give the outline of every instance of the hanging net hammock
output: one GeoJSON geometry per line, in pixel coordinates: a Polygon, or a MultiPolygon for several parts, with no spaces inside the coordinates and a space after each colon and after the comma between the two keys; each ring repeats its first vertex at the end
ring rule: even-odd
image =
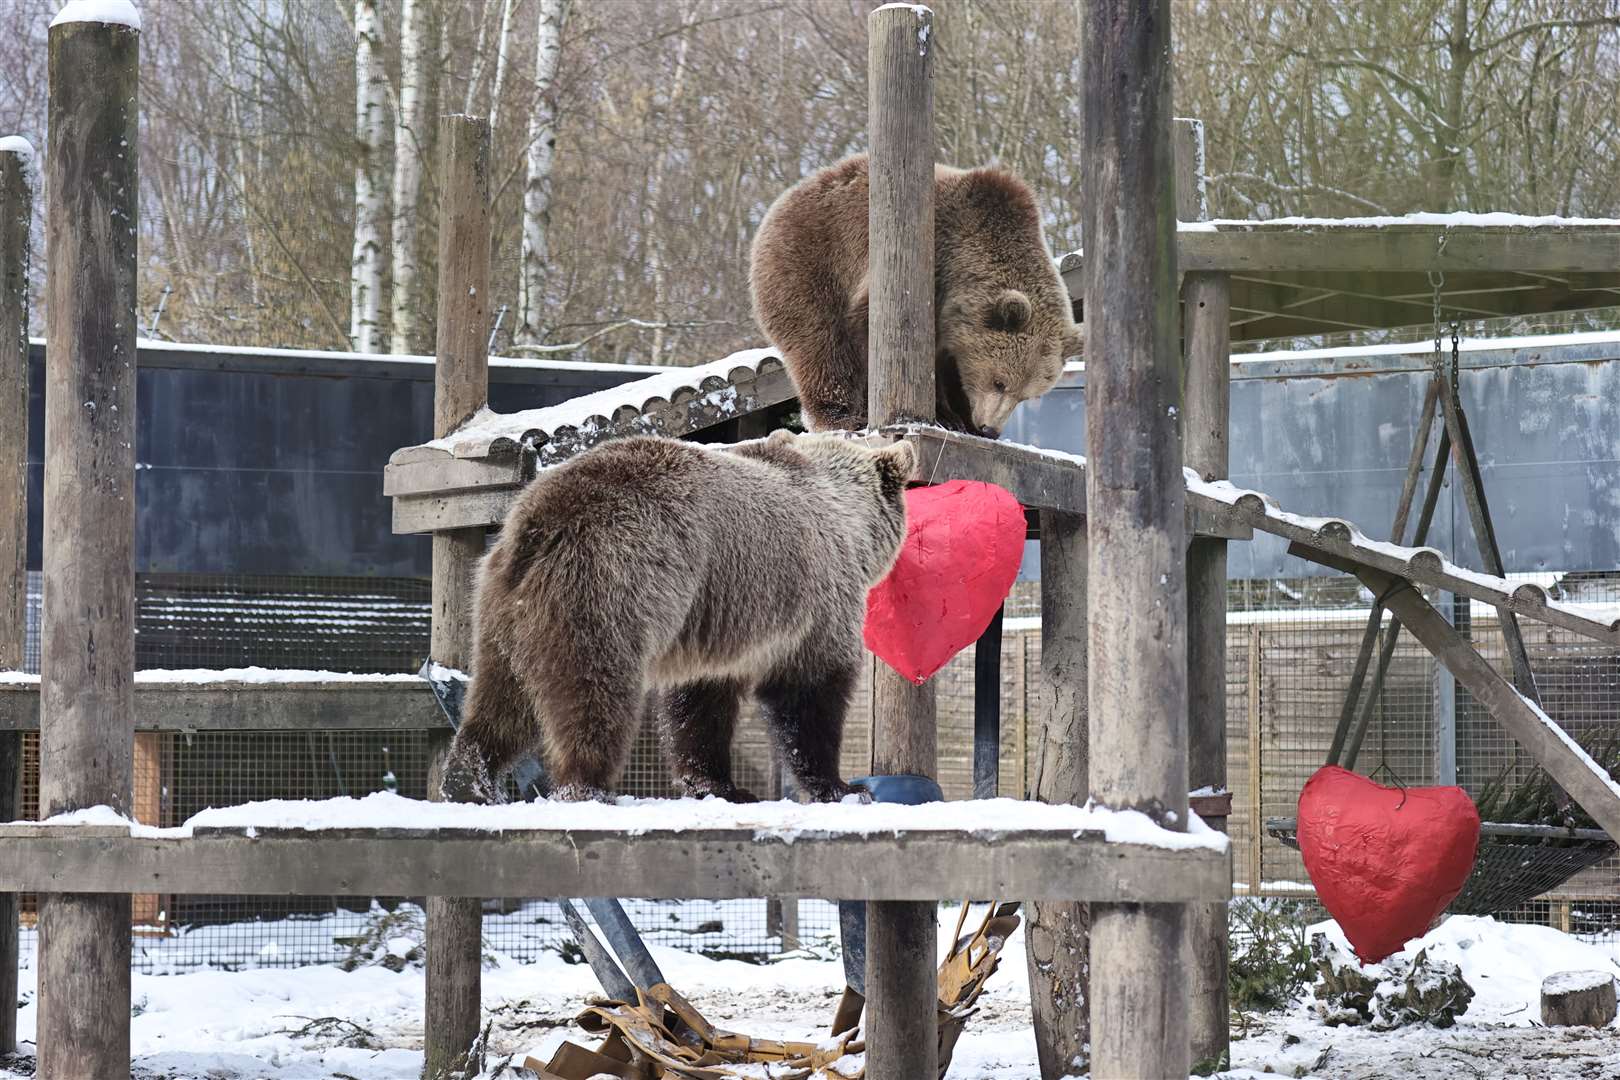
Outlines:
{"type": "MultiPolygon", "coordinates": [[[[1602,830],[1484,822],[1472,874],[1446,911],[1451,914],[1490,915],[1510,911],[1564,884],[1582,870],[1597,864],[1616,850],[1617,844],[1602,830]]],[[[1271,818],[1266,821],[1266,832],[1297,851],[1296,818],[1271,818]]]]}

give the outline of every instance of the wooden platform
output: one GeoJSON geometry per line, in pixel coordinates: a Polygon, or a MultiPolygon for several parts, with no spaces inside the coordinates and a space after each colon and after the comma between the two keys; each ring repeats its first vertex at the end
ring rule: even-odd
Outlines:
{"type": "MultiPolygon", "coordinates": [[[[232,682],[199,682],[187,680],[173,683],[137,681],[134,688],[136,731],[245,730],[429,730],[447,728],[448,723],[426,681],[232,682]]],[[[39,683],[0,682],[0,731],[37,731],[39,727],[39,683]]]]}
{"type": "Polygon", "coordinates": [[[328,894],[509,897],[606,895],[662,898],[823,897],[890,900],[933,900],[965,896],[1164,903],[1225,899],[1229,894],[1229,853],[1209,848],[1168,849],[1052,830],[1008,832],[946,829],[900,834],[760,836],[755,829],[653,830],[632,834],[601,831],[408,829],[288,830],[264,829],[199,830],[191,838],[138,838],[116,825],[0,825],[0,880],[21,891],[324,895],[328,894]]]}
{"type": "MultiPolygon", "coordinates": [[[[1431,269],[1444,275],[1444,308],[1450,316],[1477,319],[1620,305],[1620,221],[1563,224],[1547,219],[1494,215],[1417,215],[1394,219],[1285,219],[1267,222],[1183,222],[1177,239],[1180,271],[1227,271],[1231,276],[1231,335],[1233,342],[1429,324],[1432,320],[1431,269]]],[[[1080,301],[1083,256],[1075,252],[1062,258],[1061,270],[1072,297],[1080,301]]]]}

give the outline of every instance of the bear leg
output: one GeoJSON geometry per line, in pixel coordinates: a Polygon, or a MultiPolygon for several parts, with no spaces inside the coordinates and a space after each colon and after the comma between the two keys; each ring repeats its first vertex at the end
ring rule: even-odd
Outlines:
{"type": "Polygon", "coordinates": [[[659,714],[663,747],[680,795],[699,798],[712,795],[734,802],[758,802],[754,793],[735,787],[732,771],[731,744],[739,712],[743,686],[734,680],[705,679],[671,688],[663,694],[659,714]]]}
{"type": "Polygon", "coordinates": [[[440,779],[441,797],[448,801],[482,803],[505,803],[504,775],[518,759],[536,749],[541,738],[538,719],[532,707],[530,697],[499,650],[479,642],[476,652],[473,677],[467,691],[461,725],[455,736],[440,779]]]}
{"type": "Polygon", "coordinates": [[[860,791],[840,779],[838,765],[844,719],[856,680],[856,666],[851,662],[829,666],[784,668],[771,673],[757,688],[756,695],[768,725],[798,785],[811,801],[831,802],[860,791]]]}
{"type": "Polygon", "coordinates": [[[531,683],[532,697],[543,714],[545,762],[554,798],[576,801],[607,799],[630,756],[642,720],[646,694],[640,673],[605,670],[600,664],[594,670],[552,671],[547,679],[523,677],[531,683]]]}

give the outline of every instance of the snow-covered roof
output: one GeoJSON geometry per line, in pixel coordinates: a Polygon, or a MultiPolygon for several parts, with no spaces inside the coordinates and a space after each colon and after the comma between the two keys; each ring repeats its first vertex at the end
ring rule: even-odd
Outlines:
{"type": "Polygon", "coordinates": [[[437,450],[459,458],[483,458],[498,450],[527,445],[555,448],[554,453],[569,453],[613,435],[640,433],[679,433],[667,430],[667,418],[660,415],[666,407],[692,406],[719,417],[737,416],[792,396],[781,359],[775,349],[761,348],[742,351],[702,366],[664,370],[643,379],[591,393],[554,405],[502,415],[484,407],[451,435],[396,453],[393,460],[428,449],[437,450]],[[780,384],[763,401],[753,393],[757,385],[774,374],[780,384]]]}

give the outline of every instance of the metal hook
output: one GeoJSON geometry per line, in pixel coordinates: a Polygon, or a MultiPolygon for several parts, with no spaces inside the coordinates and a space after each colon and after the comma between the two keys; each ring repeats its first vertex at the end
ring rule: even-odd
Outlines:
{"type": "Polygon", "coordinates": [[[1387,762],[1382,762],[1368,774],[1368,779],[1371,780],[1378,776],[1379,772],[1386,773],[1395,786],[1401,791],[1401,799],[1397,806],[1396,811],[1402,808],[1407,800],[1408,785],[1388,766],[1387,762]]]}

